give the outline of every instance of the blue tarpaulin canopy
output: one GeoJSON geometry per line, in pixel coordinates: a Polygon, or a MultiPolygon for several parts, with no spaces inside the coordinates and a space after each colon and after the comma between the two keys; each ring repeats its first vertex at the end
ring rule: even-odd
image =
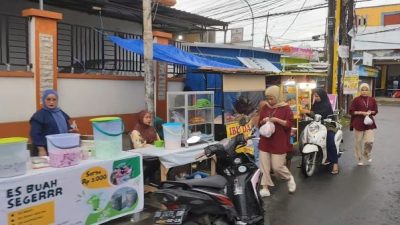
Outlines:
{"type": "MultiPolygon", "coordinates": [[[[204,67],[211,68],[234,69],[244,69],[244,67],[222,63],[195,55],[184,51],[171,45],[164,45],[153,43],[153,59],[160,61],[177,64],[184,65],[193,68],[199,68],[204,67]]],[[[144,53],[143,40],[139,39],[125,39],[115,36],[108,36],[109,39],[114,43],[122,47],[123,48],[143,56],[144,53]]]]}

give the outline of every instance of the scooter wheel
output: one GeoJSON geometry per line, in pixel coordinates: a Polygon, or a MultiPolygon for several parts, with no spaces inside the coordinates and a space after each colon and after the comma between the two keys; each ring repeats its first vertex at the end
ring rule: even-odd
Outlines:
{"type": "Polygon", "coordinates": [[[313,153],[303,154],[302,159],[302,163],[301,168],[302,172],[305,177],[309,177],[312,176],[315,171],[316,167],[316,158],[317,152],[311,152],[313,153]]]}

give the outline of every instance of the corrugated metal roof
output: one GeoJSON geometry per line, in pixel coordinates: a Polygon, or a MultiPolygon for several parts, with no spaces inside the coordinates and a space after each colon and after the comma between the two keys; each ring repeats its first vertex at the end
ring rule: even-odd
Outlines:
{"type": "MultiPolygon", "coordinates": [[[[98,14],[98,12],[91,7],[95,6],[100,7],[102,12],[102,16],[116,18],[141,23],[143,19],[142,4],[142,0],[52,0],[50,1],[45,1],[45,5],[51,5],[78,11],[86,12],[90,14],[98,14]]],[[[153,28],[169,32],[176,32],[210,30],[221,30],[223,26],[228,26],[227,22],[222,21],[198,15],[168,7],[159,5],[153,9],[153,28]]],[[[29,0],[34,2],[38,2],[38,0],[29,0]]]]}
{"type": "Polygon", "coordinates": [[[358,27],[356,32],[354,35],[354,30],[349,31],[349,35],[353,37],[352,40],[352,46],[351,51],[375,50],[400,49],[400,25],[390,25],[388,26],[384,26],[362,27],[358,27]]]}
{"type": "Polygon", "coordinates": [[[282,72],[276,66],[272,64],[269,60],[260,58],[251,58],[241,57],[237,57],[247,68],[254,69],[258,69],[263,71],[277,73],[282,72]]]}
{"type": "Polygon", "coordinates": [[[284,55],[284,53],[279,52],[265,49],[263,48],[251,47],[247,46],[243,46],[227,44],[215,43],[196,42],[194,43],[185,43],[185,45],[191,47],[207,48],[211,48],[230,49],[237,49],[254,51],[270,53],[278,55],[284,55]]]}

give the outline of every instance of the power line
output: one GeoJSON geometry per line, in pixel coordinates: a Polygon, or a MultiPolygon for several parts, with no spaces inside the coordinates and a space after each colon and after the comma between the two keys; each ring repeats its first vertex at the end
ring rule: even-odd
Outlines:
{"type": "MultiPolygon", "coordinates": [[[[327,4],[325,3],[322,4],[314,5],[307,8],[300,9],[296,10],[285,11],[276,13],[274,13],[267,15],[256,16],[255,19],[262,18],[264,18],[268,16],[271,17],[284,15],[288,15],[301,12],[309,11],[327,7],[327,4]]],[[[233,22],[237,22],[244,21],[252,19],[253,18],[246,18],[242,19],[233,21],[227,21],[231,23],[233,22]]]]}
{"type": "MultiPolygon", "coordinates": [[[[301,11],[299,11],[296,15],[292,22],[287,28],[280,36],[280,37],[284,36],[294,23],[298,17],[301,11]]],[[[303,9],[307,1],[308,0],[304,0],[304,1],[300,9],[301,10],[303,9]]]]}

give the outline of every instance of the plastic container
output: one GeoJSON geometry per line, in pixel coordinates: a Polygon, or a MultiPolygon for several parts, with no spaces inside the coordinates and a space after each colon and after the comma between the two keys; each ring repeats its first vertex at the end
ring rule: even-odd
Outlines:
{"type": "Polygon", "coordinates": [[[27,164],[29,157],[29,151],[27,151],[27,143],[28,139],[20,137],[12,137],[8,138],[4,138],[0,139],[0,177],[11,177],[25,174],[27,169],[27,164]]]}
{"type": "Polygon", "coordinates": [[[163,127],[164,141],[165,145],[165,149],[176,149],[181,148],[181,143],[183,132],[184,132],[182,123],[166,123],[162,125],[163,127]]]}
{"type": "Polygon", "coordinates": [[[94,140],[81,140],[81,141],[82,159],[84,160],[94,156],[95,143],[94,140]]]}
{"type": "Polygon", "coordinates": [[[76,165],[80,163],[81,157],[80,138],[79,134],[73,133],[62,133],[64,134],[46,135],[47,142],[47,146],[49,155],[49,163],[51,167],[66,167],[76,165]]]}
{"type": "Polygon", "coordinates": [[[162,140],[158,140],[154,141],[155,148],[156,147],[160,148],[164,147],[164,141],[162,140]]]}
{"type": "Polygon", "coordinates": [[[122,152],[122,134],[124,131],[124,126],[121,118],[117,117],[103,117],[101,118],[96,118],[89,120],[92,122],[95,145],[94,157],[98,159],[108,159],[118,157],[122,152]]]}

